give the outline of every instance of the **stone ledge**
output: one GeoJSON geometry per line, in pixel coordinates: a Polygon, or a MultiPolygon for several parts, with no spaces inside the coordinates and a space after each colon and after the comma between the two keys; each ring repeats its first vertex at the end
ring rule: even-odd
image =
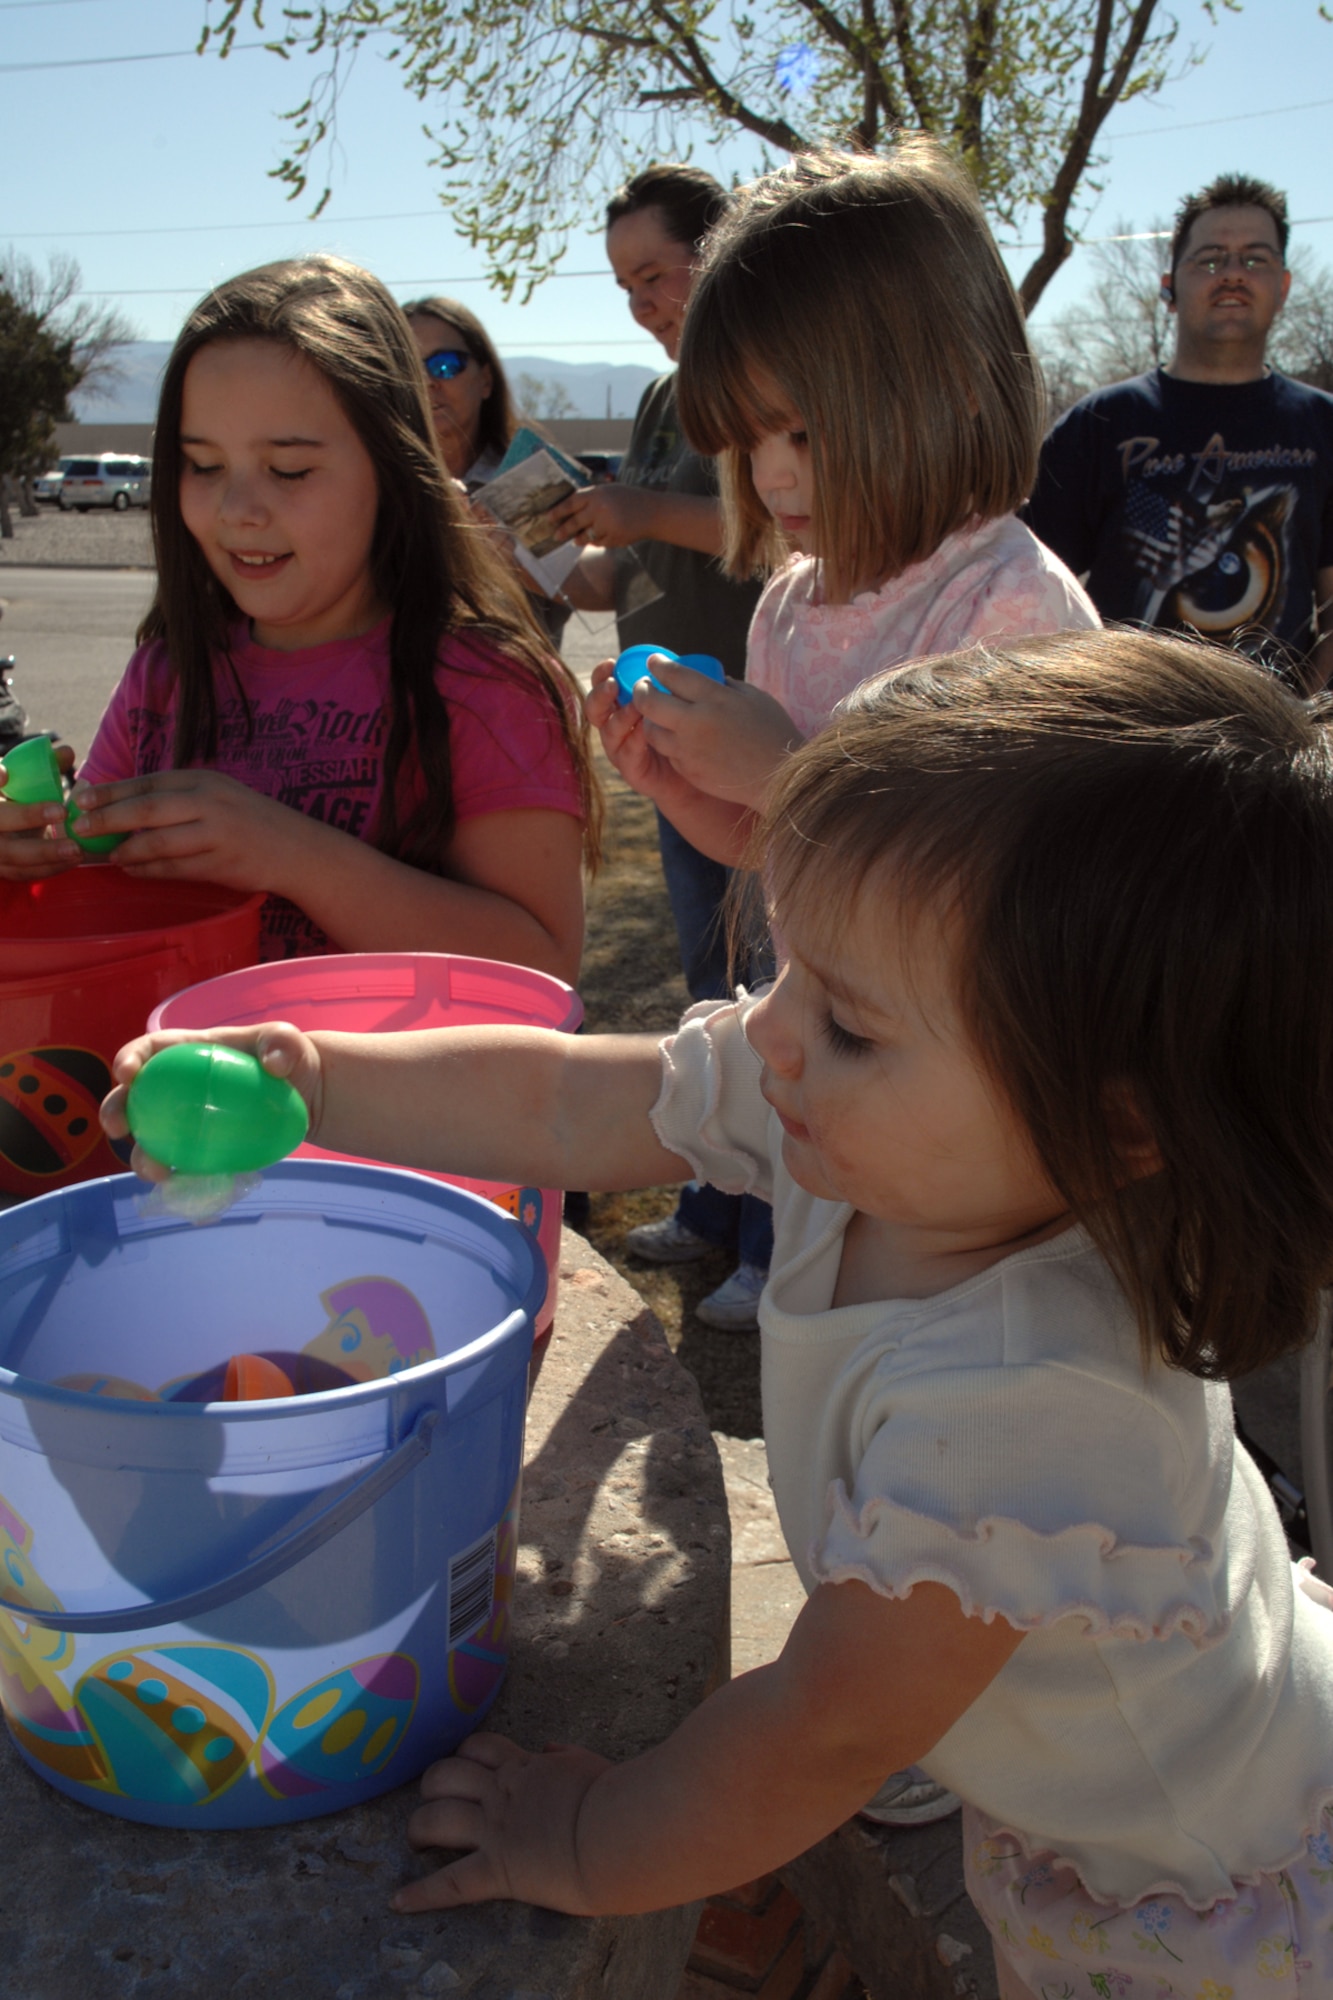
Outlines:
{"type": "Polygon", "coordinates": [[[989,1937],[963,1886],[960,1822],[957,1816],[929,1827],[889,1829],[853,1820],[778,1872],[810,1918],[830,1934],[875,2000],[998,2000],[998,1987],[989,1937]]]}
{"type": "MultiPolygon", "coordinates": [[[[778,1872],[813,1924],[829,1934],[875,2000],[998,2000],[990,1940],[964,1889],[960,1820],[957,1816],[934,1825],[907,1829],[876,1828],[856,1819],[778,1872]]],[[[733,1566],[732,1656],[737,1673],[764,1664],[778,1655],[805,1597],[778,1524],[763,1441],[718,1436],[732,1526],[733,1566]]]]}
{"type": "MultiPolygon", "coordinates": [[[[388,1910],[389,1894],[418,1868],[403,1838],[415,1784],[347,1813],[265,1831],[190,1833],[111,1819],[64,1798],[35,1777],[0,1734],[0,1955],[5,2000],[439,2000],[672,2000],[697,1926],[698,1906],[632,1919],[578,1920],[516,1903],[407,1920],[388,1910]]],[[[512,1672],[488,1724],[531,1744],[574,1738],[611,1756],[629,1756],[659,1740],[728,1672],[729,1531],[720,1466],[693,1379],[679,1366],[643,1302],[583,1240],[566,1232],[557,1327],[538,1362],[529,1412],[512,1672]]]]}

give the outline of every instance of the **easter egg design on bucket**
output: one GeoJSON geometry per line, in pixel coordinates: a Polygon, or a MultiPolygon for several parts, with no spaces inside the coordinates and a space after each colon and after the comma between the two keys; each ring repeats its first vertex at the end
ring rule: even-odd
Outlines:
{"type": "Polygon", "coordinates": [[[45,1047],[15,1051],[0,1058],[0,1156],[25,1174],[40,1178],[59,1175],[85,1160],[103,1138],[97,1110],[112,1081],[107,1065],[95,1052],[82,1048],[45,1047]]]}
{"type": "Polygon", "coordinates": [[[343,1280],[319,1294],[330,1323],[302,1349],[305,1355],[335,1364],[358,1382],[382,1379],[435,1357],[436,1347],[429,1320],[418,1299],[405,1285],[384,1276],[370,1275],[343,1280]]]}
{"type": "Polygon", "coordinates": [[[403,1653],[380,1654],[351,1664],[303,1689],[275,1714],[259,1750],[259,1775],[266,1789],[275,1797],[288,1799],[359,1783],[383,1769],[404,1739],[417,1705],[420,1677],[416,1661],[403,1653]]]}
{"type": "Polygon", "coordinates": [[[534,1237],[539,1237],[543,1215],[543,1200],[541,1190],[530,1187],[508,1189],[492,1197],[496,1206],[515,1217],[534,1237]]]}
{"type": "MultiPolygon", "coordinates": [[[[104,1786],[108,1772],[60,1672],[74,1656],[73,1637],[0,1611],[0,1698],[11,1733],[31,1758],[61,1776],[91,1785],[104,1786]]],[[[32,1530],[0,1496],[0,1592],[11,1602],[22,1601],[36,1610],[57,1611],[63,1607],[30,1563],[32,1530]]]]}
{"type": "Polygon", "coordinates": [[[100,1748],[118,1793],[145,1803],[174,1806],[207,1804],[227,1790],[246,1769],[273,1706],[273,1681],[265,1661],[241,1648],[204,1642],[188,1642],[114,1653],[95,1664],[78,1682],[74,1697],[100,1748]]]}
{"type": "MultiPolygon", "coordinates": [[[[463,1714],[474,1714],[489,1702],[497,1690],[507,1663],[517,1549],[517,1517],[521,1485],[516,1484],[495,1531],[490,1606],[485,1619],[449,1649],[448,1662],[449,1690],[455,1704],[463,1714]]],[[[466,1618],[451,1603],[450,1634],[466,1628],[466,1618]]],[[[461,1561],[457,1558],[451,1568],[451,1588],[455,1583],[461,1561]]]]}

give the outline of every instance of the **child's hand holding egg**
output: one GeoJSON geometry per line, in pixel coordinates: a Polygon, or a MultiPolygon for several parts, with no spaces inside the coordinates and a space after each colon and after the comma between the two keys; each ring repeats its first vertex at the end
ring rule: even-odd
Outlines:
{"type": "Polygon", "coordinates": [[[206,1041],[177,1034],[148,1035],[118,1051],[113,1067],[118,1084],[101,1106],[102,1125],[113,1139],[132,1135],[136,1143],[131,1165],[143,1178],[170,1186],[169,1207],[200,1221],[218,1213],[244,1190],[246,1179],[291,1153],[306,1137],[319,1076],[318,1057],[306,1037],[284,1023],[256,1029],[218,1029],[206,1041]]]}

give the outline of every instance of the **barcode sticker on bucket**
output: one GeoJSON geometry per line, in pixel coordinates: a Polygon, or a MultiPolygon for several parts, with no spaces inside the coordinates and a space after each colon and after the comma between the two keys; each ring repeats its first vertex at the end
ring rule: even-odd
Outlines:
{"type": "Polygon", "coordinates": [[[492,1609],[496,1548],[496,1530],[492,1529],[483,1539],[453,1558],[449,1567],[449,1604],[448,1645],[452,1647],[487,1620],[492,1609]]]}

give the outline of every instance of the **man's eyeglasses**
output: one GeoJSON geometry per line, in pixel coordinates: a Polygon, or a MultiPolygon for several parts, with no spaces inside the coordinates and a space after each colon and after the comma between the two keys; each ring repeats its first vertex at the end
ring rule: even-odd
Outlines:
{"type": "Polygon", "coordinates": [[[1274,272],[1280,268],[1281,260],[1275,252],[1261,249],[1234,253],[1205,250],[1183,260],[1191,271],[1212,277],[1225,272],[1234,264],[1243,271],[1250,274],[1274,272]]]}
{"type": "Polygon", "coordinates": [[[465,370],[472,358],[466,350],[446,349],[435,350],[424,358],[424,367],[429,379],[440,381],[453,380],[465,370]]]}

